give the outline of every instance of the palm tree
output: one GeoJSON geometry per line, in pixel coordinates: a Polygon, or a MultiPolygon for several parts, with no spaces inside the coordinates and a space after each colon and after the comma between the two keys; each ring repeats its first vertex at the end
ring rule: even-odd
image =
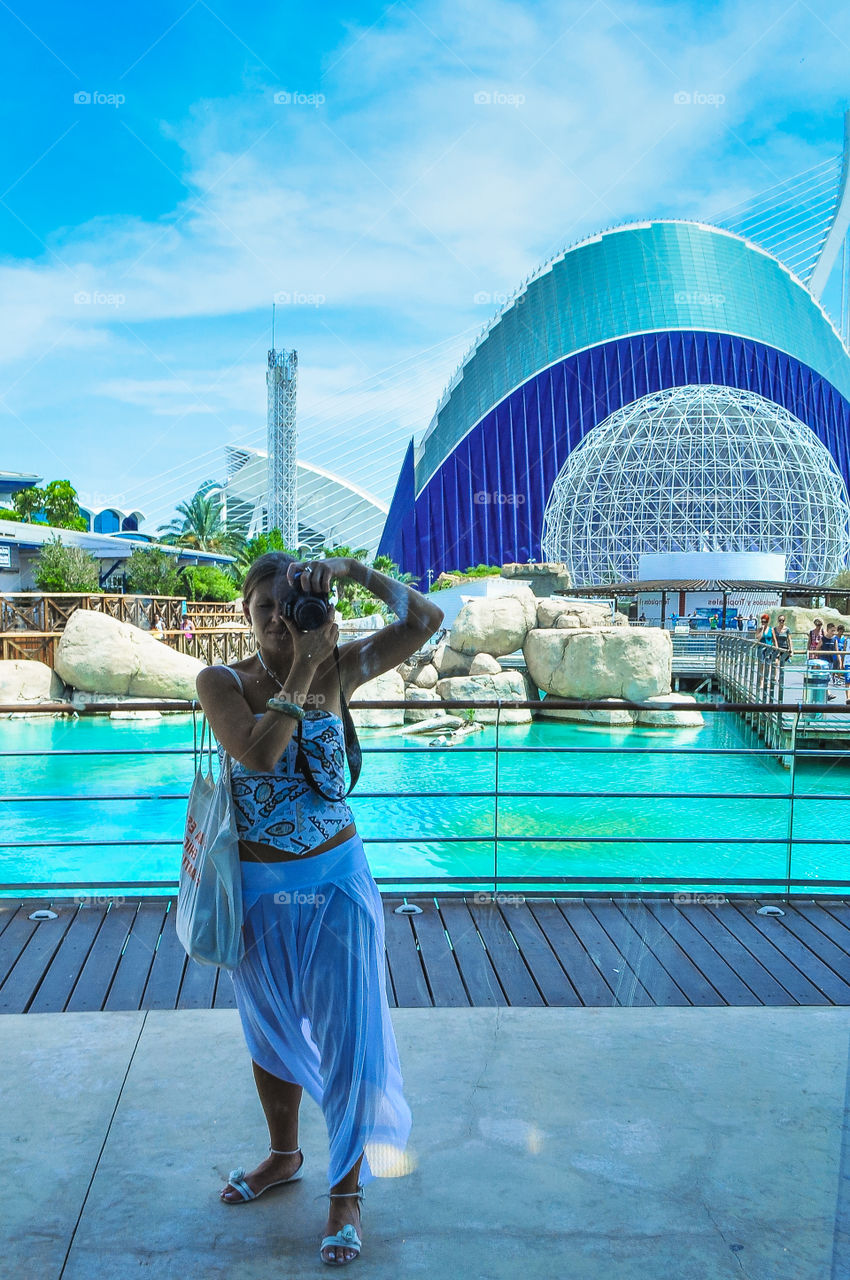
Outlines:
{"type": "Polygon", "coordinates": [[[176,509],[178,515],[168,525],[160,526],[161,541],[168,544],[185,546],[208,552],[219,552],[230,555],[238,555],[245,542],[246,530],[242,524],[227,524],[224,515],[224,504],[220,497],[204,492],[210,482],[206,482],[189,501],[177,504],[176,509]]]}

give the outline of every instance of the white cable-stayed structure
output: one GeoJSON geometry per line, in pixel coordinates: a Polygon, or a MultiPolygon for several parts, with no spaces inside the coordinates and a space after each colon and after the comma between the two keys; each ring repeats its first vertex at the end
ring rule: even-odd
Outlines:
{"type": "Polygon", "coordinates": [[[567,563],[576,586],[638,580],[640,555],[661,552],[765,552],[785,555],[787,581],[828,582],[845,564],[850,553],[850,498],[835,462],[810,428],[782,407],[753,392],[722,386],[692,385],[651,393],[616,411],[593,428],[569,456],[554,483],[544,515],[543,550],[546,559],[567,563]]]}

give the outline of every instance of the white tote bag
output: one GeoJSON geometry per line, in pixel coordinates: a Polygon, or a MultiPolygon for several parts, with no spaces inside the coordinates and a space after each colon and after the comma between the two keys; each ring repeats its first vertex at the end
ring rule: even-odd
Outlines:
{"type": "Polygon", "coordinates": [[[241,869],[230,785],[230,756],[225,752],[218,780],[214,781],[212,765],[212,734],[210,729],[206,761],[204,751],[204,740],[208,725],[204,717],[201,733],[199,766],[189,796],[175,921],[177,935],[189,956],[199,962],[234,969],[243,958],[241,869]]]}

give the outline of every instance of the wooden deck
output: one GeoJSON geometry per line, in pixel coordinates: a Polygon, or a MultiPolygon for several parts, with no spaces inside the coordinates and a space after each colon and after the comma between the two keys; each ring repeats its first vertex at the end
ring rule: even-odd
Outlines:
{"type": "MultiPolygon", "coordinates": [[[[638,896],[610,898],[528,898],[520,902],[480,902],[471,897],[410,897],[423,911],[414,917],[393,913],[403,898],[385,896],[388,998],[393,1007],[546,1006],[663,1006],[850,1005],[850,899],[799,899],[783,903],[784,917],[758,916],[759,901],[746,897],[709,905],[638,896]]],[[[0,900],[0,1013],[235,1007],[233,988],[226,971],[188,961],[174,931],[174,898],[138,898],[82,906],[72,900],[0,900]],[[54,920],[32,922],[28,913],[47,904],[59,913],[54,920]]]]}

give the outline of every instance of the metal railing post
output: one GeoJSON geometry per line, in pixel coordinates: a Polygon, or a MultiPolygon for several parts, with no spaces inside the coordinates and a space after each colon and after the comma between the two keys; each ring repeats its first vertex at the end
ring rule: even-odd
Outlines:
{"type": "Polygon", "coordinates": [[[793,843],[793,829],[796,769],[797,746],[797,730],[799,718],[799,711],[794,711],[791,734],[791,755],[790,778],[789,809],[786,864],[786,901],[790,898],[790,888],[792,865],[793,843]]]}
{"type": "Polygon", "coordinates": [[[494,761],[494,863],[493,872],[494,896],[498,896],[498,863],[499,841],[498,820],[499,806],[499,737],[501,706],[501,699],[497,699],[494,761]]]}

